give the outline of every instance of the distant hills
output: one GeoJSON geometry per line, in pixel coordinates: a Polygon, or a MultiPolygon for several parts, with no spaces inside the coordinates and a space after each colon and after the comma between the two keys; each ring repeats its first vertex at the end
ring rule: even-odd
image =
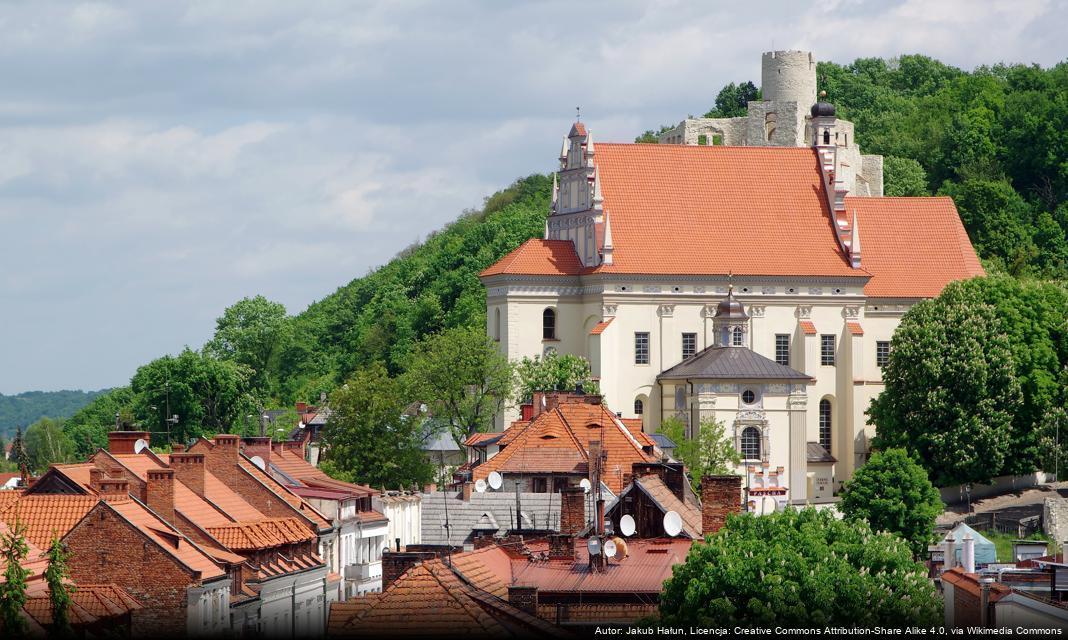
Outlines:
{"type": "Polygon", "coordinates": [[[95,398],[109,391],[107,389],[96,391],[66,390],[50,392],[31,391],[9,396],[0,394],[0,437],[7,439],[13,435],[18,425],[25,428],[42,417],[67,418],[88,404],[95,398]]]}

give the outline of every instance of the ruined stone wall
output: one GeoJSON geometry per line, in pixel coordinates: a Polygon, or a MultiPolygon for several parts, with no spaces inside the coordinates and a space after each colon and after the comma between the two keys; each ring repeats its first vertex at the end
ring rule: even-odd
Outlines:
{"type": "Polygon", "coordinates": [[[1043,507],[1043,531],[1057,542],[1063,545],[1068,539],[1068,499],[1061,497],[1048,497],[1044,500],[1043,507]]]}

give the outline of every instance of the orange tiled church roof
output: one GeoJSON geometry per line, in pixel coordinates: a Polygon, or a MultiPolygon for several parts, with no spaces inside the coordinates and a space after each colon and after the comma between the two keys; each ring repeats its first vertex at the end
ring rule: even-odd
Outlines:
{"type": "Polygon", "coordinates": [[[596,159],[606,210],[612,219],[613,263],[583,268],[569,241],[531,239],[487,269],[480,275],[581,275],[587,273],[694,275],[812,276],[869,278],[865,293],[873,297],[932,297],[951,281],[984,274],[950,198],[848,197],[845,208],[857,213],[863,247],[861,269],[852,268],[835,237],[815,151],[810,148],[774,147],[740,147],[598,143],[596,159]]]}

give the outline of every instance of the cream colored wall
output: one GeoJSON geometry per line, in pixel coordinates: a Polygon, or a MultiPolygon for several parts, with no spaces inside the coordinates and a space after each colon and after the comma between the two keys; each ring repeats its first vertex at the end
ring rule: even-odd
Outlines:
{"type": "MultiPolygon", "coordinates": [[[[645,431],[655,432],[663,416],[674,413],[674,394],[656,384],[658,374],[681,362],[682,332],[696,332],[698,352],[714,343],[713,322],[709,312],[726,295],[726,279],[658,281],[568,279],[567,284],[552,285],[530,281],[511,282],[499,277],[488,280],[488,318],[502,310],[501,349],[511,361],[543,354],[546,347],[588,358],[609,408],[634,418],[634,399],[645,398],[645,431]],[[634,365],[634,334],[640,330],[650,333],[650,365],[634,365]],[[557,312],[557,341],[542,341],[542,311],[551,305],[557,312]],[[609,318],[613,320],[598,337],[588,333],[596,323],[609,318]]],[[[807,390],[806,428],[808,441],[818,441],[819,401],[826,396],[832,401],[834,434],[831,453],[837,458],[835,490],[857,465],[857,449],[863,449],[862,433],[868,442],[873,434],[863,413],[882,388],[881,373],[875,363],[875,341],[889,339],[908,306],[904,303],[887,306],[864,298],[861,281],[847,280],[800,283],[783,280],[765,282],[734,278],[735,293],[751,316],[747,344],[756,352],[774,360],[774,334],[783,333],[791,336],[791,367],[816,378],[807,390]],[[824,333],[836,337],[836,366],[820,365],[820,337],[824,333]],[[847,321],[860,322],[865,335],[853,338],[846,330],[847,321]],[[800,319],[812,321],[818,334],[806,335],[798,328],[800,319]]],[[[519,407],[509,406],[496,424],[499,431],[519,417],[519,407]]],[[[717,405],[717,415],[724,410],[733,423],[731,409],[717,405]]],[[[788,424],[774,430],[788,437],[788,424]]],[[[785,458],[772,466],[789,464],[785,458]]],[[[493,336],[494,320],[487,323],[493,336]]],[[[788,439],[780,447],[788,451],[788,439]]]]}

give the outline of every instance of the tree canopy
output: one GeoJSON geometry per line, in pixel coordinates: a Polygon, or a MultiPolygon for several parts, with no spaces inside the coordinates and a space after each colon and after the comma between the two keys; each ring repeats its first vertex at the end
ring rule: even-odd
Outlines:
{"type": "Polygon", "coordinates": [[[985,302],[973,291],[959,284],[947,287],[940,297],[917,304],[905,314],[892,339],[889,360],[883,371],[885,390],[873,400],[867,414],[878,429],[874,445],[879,448],[902,447],[918,455],[935,485],[989,481],[1005,467],[1012,447],[1013,416],[1024,404],[1009,338],[1002,331],[995,308],[985,302]]]}
{"type": "Polygon", "coordinates": [[[581,385],[585,393],[599,393],[599,387],[593,379],[589,362],[583,357],[572,354],[560,354],[555,351],[551,351],[543,357],[536,354],[533,358],[524,356],[516,366],[517,381],[516,388],[516,400],[521,404],[530,403],[534,391],[570,391],[581,385]]]}
{"type": "Polygon", "coordinates": [[[875,452],[864,466],[857,470],[852,479],[845,484],[839,507],[848,520],[865,520],[874,531],[885,531],[899,535],[907,541],[916,557],[923,557],[927,547],[933,540],[935,521],[945,508],[938,492],[931,483],[924,468],[915,462],[904,449],[895,448],[875,452]]]}
{"type": "Polygon", "coordinates": [[[726,434],[726,428],[723,423],[713,420],[706,420],[701,422],[696,438],[686,438],[685,425],[681,419],[673,416],[662,421],[658,431],[672,440],[676,445],[673,456],[683,463],[688,472],[694,490],[700,492],[701,478],[707,475],[722,475],[732,473],[741,460],[740,455],[731,439],[726,434]]]}
{"type": "Polygon", "coordinates": [[[809,508],[756,517],[748,514],[732,514],[722,529],[692,546],[684,563],[674,566],[672,576],[665,582],[659,605],[662,622],[720,627],[781,625],[789,627],[858,626],[898,626],[904,622],[925,626],[938,624],[942,617],[941,600],[921,565],[913,561],[907,542],[890,533],[873,533],[865,522],[842,522],[828,512],[809,508]]]}

